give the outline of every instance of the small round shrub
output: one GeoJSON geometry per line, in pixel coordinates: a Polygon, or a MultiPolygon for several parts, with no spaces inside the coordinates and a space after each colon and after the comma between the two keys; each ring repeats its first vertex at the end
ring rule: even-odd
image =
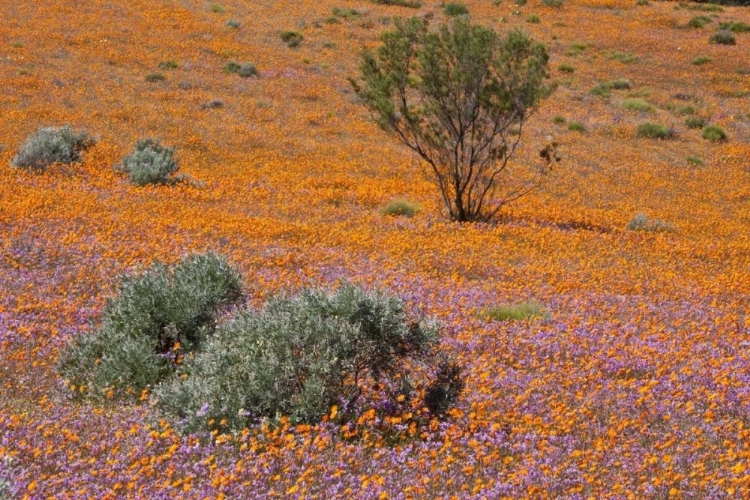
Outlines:
{"type": "Polygon", "coordinates": [[[626,90],[631,88],[631,82],[627,79],[623,78],[619,78],[608,83],[611,89],[618,90],[626,90]]]}
{"type": "Polygon", "coordinates": [[[151,73],[146,75],[145,80],[150,83],[160,82],[161,81],[165,81],[166,79],[165,75],[161,73],[151,73]]]}
{"type": "Polygon", "coordinates": [[[535,14],[532,14],[527,17],[526,22],[534,24],[538,24],[542,21],[541,20],[539,16],[535,14]]]}
{"type": "Polygon", "coordinates": [[[627,224],[627,229],[631,231],[658,232],[673,232],[675,229],[673,225],[660,219],[649,219],[644,213],[639,213],[627,224]]]}
{"type": "Polygon", "coordinates": [[[55,163],[69,164],[80,160],[81,152],[95,143],[86,131],[75,132],[68,124],[58,128],[54,127],[42,127],[28,137],[26,141],[11,161],[11,165],[16,168],[34,171],[44,171],[49,166],[55,163]]]}
{"type": "Polygon", "coordinates": [[[556,115],[553,119],[553,123],[556,124],[565,124],[566,122],[566,118],[560,115],[556,115]]]}
{"type": "Polygon", "coordinates": [[[667,139],[674,136],[674,132],[665,126],[656,123],[646,122],[637,126],[637,136],[642,138],[663,139],[667,139]]]}
{"type": "Polygon", "coordinates": [[[682,106],[677,109],[677,113],[681,115],[693,115],[695,112],[695,108],[692,106],[682,106]]]}
{"type": "Polygon", "coordinates": [[[577,121],[571,121],[568,126],[568,130],[573,132],[584,133],[586,130],[584,126],[584,125],[577,121]]]}
{"type": "Polygon", "coordinates": [[[708,23],[712,22],[712,18],[708,16],[704,15],[699,15],[690,19],[687,26],[694,28],[702,28],[708,23]]]}
{"type": "Polygon", "coordinates": [[[242,24],[238,21],[229,19],[231,20],[226,21],[225,26],[231,29],[239,29],[241,25],[242,24]]]}
{"type": "Polygon", "coordinates": [[[701,167],[705,166],[705,162],[699,157],[695,156],[691,156],[687,158],[687,163],[693,166],[700,167],[701,167]]]}
{"type": "Polygon", "coordinates": [[[179,63],[177,61],[173,60],[167,60],[159,63],[158,67],[161,69],[165,70],[169,70],[176,69],[179,67],[179,63]]]}
{"type": "Polygon", "coordinates": [[[706,123],[705,119],[701,117],[697,116],[688,116],[685,121],[686,126],[691,129],[700,129],[704,127],[706,123]]]}
{"type": "Polygon", "coordinates": [[[563,0],[542,0],[542,4],[548,7],[557,8],[562,7],[563,5],[563,0]]]}
{"type": "Polygon", "coordinates": [[[178,170],[178,165],[174,158],[174,150],[161,145],[158,140],[149,138],[138,141],[133,152],[123,159],[121,170],[129,175],[131,182],[139,187],[149,184],[168,184],[173,181],[170,175],[178,170]]]}
{"type": "Polygon", "coordinates": [[[647,111],[651,111],[653,108],[648,102],[642,99],[638,98],[627,98],[622,103],[622,107],[629,110],[645,112],[647,111]]]}
{"type": "Polygon", "coordinates": [[[406,200],[400,199],[402,200],[395,200],[387,204],[380,212],[385,215],[411,217],[419,210],[419,206],[406,200]]]}
{"type": "Polygon", "coordinates": [[[444,9],[444,13],[448,16],[455,16],[464,15],[468,14],[468,10],[465,4],[456,2],[450,2],[445,5],[444,9]]]}
{"type": "Polygon", "coordinates": [[[300,46],[304,38],[302,34],[296,31],[283,31],[280,36],[281,40],[290,48],[295,48],[300,46]]]}
{"type": "Polygon", "coordinates": [[[699,56],[692,60],[691,64],[696,65],[704,65],[710,63],[713,59],[709,56],[699,56]]]}
{"type": "Polygon", "coordinates": [[[239,66],[236,72],[237,75],[244,78],[247,78],[258,75],[258,71],[255,65],[248,63],[244,63],[239,66]]]}
{"type": "Polygon", "coordinates": [[[198,349],[214,332],[217,315],[242,297],[240,276],[222,257],[212,253],[205,253],[185,257],[172,268],[157,262],[141,273],[121,277],[116,296],[108,299],[101,316],[101,324],[94,332],[77,335],[62,354],[58,370],[76,395],[95,399],[114,398],[138,398],[144,389],[151,389],[174,371],[185,355],[198,349]]]}
{"type": "MultiPolygon", "coordinates": [[[[315,423],[334,406],[338,406],[340,416],[355,415],[362,397],[380,394],[386,398],[384,405],[397,406],[399,401],[415,396],[413,381],[415,371],[408,369],[417,365],[432,366],[437,358],[438,330],[435,324],[410,318],[402,299],[377,292],[372,292],[344,283],[336,292],[308,288],[292,298],[279,297],[271,300],[260,310],[245,309],[220,326],[201,352],[185,361],[180,375],[156,391],[158,406],[190,432],[211,426],[211,422],[224,422],[223,430],[238,430],[264,419],[276,419],[284,415],[293,423],[315,423]]],[[[455,403],[463,383],[459,373],[447,366],[439,366],[437,379],[426,392],[436,413],[455,403]]]]}
{"type": "Polygon", "coordinates": [[[572,66],[572,65],[565,63],[558,65],[558,70],[565,73],[573,73],[575,70],[574,66],[572,66]]]}
{"type": "Polygon", "coordinates": [[[743,33],[750,32],[750,24],[740,21],[731,21],[729,22],[723,22],[719,24],[719,29],[724,30],[728,30],[734,33],[743,33]]]}
{"type": "Polygon", "coordinates": [[[720,30],[715,33],[709,38],[709,43],[713,44],[730,45],[736,45],[736,38],[732,31],[728,30],[720,30]]]}
{"type": "Polygon", "coordinates": [[[704,128],[702,132],[702,138],[708,140],[712,142],[717,142],[726,140],[728,136],[724,130],[720,127],[715,125],[709,125],[704,128]]]}

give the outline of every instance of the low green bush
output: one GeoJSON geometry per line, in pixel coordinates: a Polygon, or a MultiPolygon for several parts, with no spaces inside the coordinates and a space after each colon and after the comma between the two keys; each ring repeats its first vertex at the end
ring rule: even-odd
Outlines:
{"type": "Polygon", "coordinates": [[[653,110],[653,107],[646,101],[642,99],[638,98],[627,98],[622,103],[622,107],[629,110],[638,111],[644,112],[653,110]]]}
{"type": "Polygon", "coordinates": [[[304,37],[300,32],[288,30],[281,33],[280,38],[288,47],[293,48],[299,47],[304,39],[304,37]]]}
{"type": "Polygon", "coordinates": [[[41,172],[54,163],[70,164],[79,161],[81,157],[81,152],[95,143],[86,131],[75,132],[68,124],[58,128],[54,127],[42,127],[29,136],[18,152],[11,161],[11,166],[21,169],[41,172]]]}
{"type": "Polygon", "coordinates": [[[572,64],[563,63],[558,66],[558,70],[565,73],[573,73],[575,70],[574,66],[570,65],[572,64]]]}
{"type": "Polygon", "coordinates": [[[645,122],[637,126],[637,137],[656,139],[669,139],[675,135],[673,131],[667,127],[662,125],[650,122],[645,122]]]}
{"type": "Polygon", "coordinates": [[[160,82],[166,80],[166,76],[164,74],[160,73],[150,73],[145,76],[145,80],[150,83],[160,82]]]}
{"type": "Polygon", "coordinates": [[[750,24],[740,21],[732,21],[728,22],[723,22],[719,24],[719,29],[731,31],[733,33],[745,33],[750,32],[750,24]]]}
{"type": "Polygon", "coordinates": [[[419,210],[419,206],[406,200],[400,199],[388,203],[380,212],[385,215],[411,217],[419,210]]]}
{"type": "Polygon", "coordinates": [[[61,355],[59,371],[76,396],[95,399],[118,398],[134,399],[151,389],[174,371],[188,353],[194,352],[213,334],[217,318],[221,312],[242,298],[241,276],[221,257],[212,253],[189,255],[171,268],[157,261],[143,272],[122,276],[115,296],[108,299],[102,313],[100,325],[94,332],[77,335],[61,355]]]}
{"type": "Polygon", "coordinates": [[[691,129],[700,129],[704,127],[707,121],[703,118],[698,116],[688,116],[685,121],[686,126],[691,129]]]}
{"type": "Polygon", "coordinates": [[[584,126],[584,125],[577,121],[571,121],[568,126],[568,130],[571,131],[580,133],[584,133],[586,130],[584,126]]]}
{"type": "Polygon", "coordinates": [[[158,66],[160,69],[167,70],[171,70],[179,68],[179,64],[177,61],[173,60],[167,60],[160,62],[158,66]]]}
{"type": "Polygon", "coordinates": [[[705,162],[699,157],[695,156],[691,156],[687,158],[688,165],[689,164],[693,166],[700,167],[701,167],[705,166],[705,162]]]}
{"type": "Polygon", "coordinates": [[[736,45],[736,38],[732,31],[726,30],[720,30],[715,33],[709,38],[709,43],[713,44],[730,45],[736,45]]]}
{"type": "Polygon", "coordinates": [[[450,2],[445,5],[444,9],[444,13],[448,16],[455,16],[464,15],[468,14],[468,10],[465,4],[456,2],[450,2]]]}
{"type": "Polygon", "coordinates": [[[556,124],[565,124],[566,122],[566,118],[560,115],[556,115],[553,119],[553,123],[556,124]]]}
{"type": "Polygon", "coordinates": [[[535,14],[532,14],[527,17],[526,22],[534,24],[538,24],[542,21],[541,20],[539,16],[535,14]]]}
{"type": "Polygon", "coordinates": [[[641,213],[635,216],[627,225],[627,229],[631,231],[660,232],[673,232],[675,229],[673,225],[660,219],[649,219],[645,214],[641,213]]]}
{"type": "Polygon", "coordinates": [[[712,18],[708,16],[704,15],[699,15],[690,19],[687,26],[694,28],[702,28],[708,23],[712,22],[712,18]]]}
{"type": "Polygon", "coordinates": [[[703,129],[702,134],[702,138],[713,142],[725,141],[728,137],[725,131],[721,127],[714,125],[708,125],[703,129]]]}
{"type": "Polygon", "coordinates": [[[699,56],[692,60],[692,64],[695,65],[704,65],[710,63],[713,59],[709,56],[699,56]]]}
{"type": "MultiPolygon", "coordinates": [[[[314,423],[330,412],[333,406],[340,408],[339,415],[344,419],[358,413],[363,396],[370,398],[380,394],[391,407],[416,396],[414,381],[416,366],[432,367],[438,359],[438,326],[434,323],[410,318],[402,299],[379,292],[370,292],[344,282],[335,292],[309,288],[290,298],[280,297],[271,300],[260,310],[245,309],[220,326],[201,352],[185,360],[178,377],[157,389],[156,393],[159,408],[189,432],[208,427],[216,429],[222,421],[221,431],[235,431],[262,420],[276,420],[283,415],[293,423],[314,423]]],[[[463,383],[456,365],[440,363],[437,380],[427,386],[424,404],[439,414],[455,403],[463,383]]]]}

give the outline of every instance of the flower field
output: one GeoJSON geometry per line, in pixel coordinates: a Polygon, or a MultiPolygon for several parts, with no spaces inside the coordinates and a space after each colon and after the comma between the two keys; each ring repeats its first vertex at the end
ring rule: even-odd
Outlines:
{"type": "Polygon", "coordinates": [[[563,2],[465,0],[472,20],[502,31],[519,26],[549,47],[551,80],[559,85],[526,126],[515,165],[532,165],[549,135],[559,142],[562,159],[540,189],[509,207],[497,224],[452,224],[441,214],[440,199],[415,155],[378,129],[356,98],[346,77],[357,75],[360,49],[375,46],[393,16],[432,14],[431,25],[449,19],[437,0],[425,0],[419,9],[360,0],[274,1],[128,0],[0,2],[0,498],[331,498],[394,499],[448,498],[693,499],[750,498],[750,132],[750,33],[736,33],[737,45],[708,43],[721,22],[750,22],[749,8],[725,6],[711,13],[695,10],[699,4],[613,0],[567,0],[563,2]],[[382,420],[373,409],[343,427],[332,413],[318,425],[263,426],[232,434],[184,435],[158,415],[147,392],[138,404],[75,402],[57,371],[58,354],[74,336],[88,334],[123,272],[209,249],[223,255],[241,271],[251,304],[307,286],[335,285],[342,279],[401,295],[413,310],[441,321],[445,348],[462,365],[467,386],[447,420],[419,427],[408,413],[382,420]],[[29,173],[9,165],[26,138],[40,127],[68,123],[97,137],[80,162],[29,173]],[[143,137],[158,137],[175,149],[180,168],[196,182],[171,186],[133,186],[114,168],[143,137]],[[489,308],[534,300],[544,305],[546,315],[514,321],[488,319],[489,308]],[[727,141],[710,141],[685,123],[691,115],[726,130],[727,141]],[[663,124],[675,135],[665,140],[637,137],[636,128],[645,121],[663,124]],[[401,198],[420,205],[414,217],[384,215],[381,208],[401,198]],[[224,70],[229,62],[255,64],[259,76],[245,78],[224,70]],[[661,223],[656,231],[627,228],[638,213],[661,223]],[[304,35],[299,47],[287,47],[279,35],[293,29],[304,35]],[[623,104],[628,99],[643,99],[651,109],[637,110],[623,104]],[[705,14],[711,21],[703,28],[689,26],[690,19],[705,14]],[[334,9],[356,9],[357,15],[334,15],[334,9]]]}

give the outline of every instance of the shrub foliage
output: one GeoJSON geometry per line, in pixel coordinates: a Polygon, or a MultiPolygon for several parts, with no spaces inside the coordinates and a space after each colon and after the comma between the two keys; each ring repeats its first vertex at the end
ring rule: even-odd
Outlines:
{"type": "Polygon", "coordinates": [[[59,368],[62,375],[77,394],[94,398],[139,396],[143,390],[154,386],[174,370],[184,355],[197,349],[214,332],[217,315],[228,306],[237,302],[242,297],[240,276],[223,258],[211,252],[186,257],[172,268],[157,262],[143,272],[122,277],[117,295],[108,300],[102,313],[100,326],[94,332],[77,336],[62,355],[59,368]]]}
{"type": "MultiPolygon", "coordinates": [[[[511,130],[521,130],[538,102],[550,93],[551,87],[546,85],[548,54],[544,46],[531,40],[522,32],[514,29],[503,38],[490,28],[474,25],[465,17],[458,17],[449,25],[443,25],[435,32],[429,32],[426,19],[395,20],[396,30],[382,34],[383,45],[376,52],[364,51],[359,80],[350,79],[355,91],[372,113],[378,125],[419,155],[428,167],[429,174],[438,187],[445,207],[451,219],[458,221],[486,220],[493,217],[502,207],[538,186],[539,175],[521,182],[511,182],[509,162],[520,140],[520,135],[510,134],[511,130]]],[[[557,158],[552,149],[546,148],[541,155],[546,162],[537,174],[542,175],[557,158]]]]}
{"type": "MultiPolygon", "coordinates": [[[[408,368],[437,359],[438,332],[435,324],[409,318],[403,300],[378,292],[369,292],[344,282],[334,293],[308,288],[292,298],[275,298],[258,311],[247,309],[219,327],[202,352],[184,363],[182,376],[158,389],[157,396],[162,409],[182,422],[186,430],[195,430],[222,420],[228,429],[239,429],[261,419],[272,419],[284,415],[294,422],[317,422],[336,404],[342,416],[354,412],[363,394],[385,393],[386,399],[394,404],[413,391],[408,368]]],[[[428,392],[431,407],[438,416],[454,403],[464,385],[457,367],[441,362],[437,378],[428,392]]]]}
{"type": "Polygon", "coordinates": [[[44,171],[49,166],[55,163],[69,164],[80,160],[81,152],[91,146],[94,142],[86,132],[82,131],[76,132],[68,125],[60,127],[44,127],[31,134],[11,162],[11,166],[22,169],[36,171],[44,171]]]}
{"type": "Polygon", "coordinates": [[[149,184],[167,184],[174,181],[171,175],[179,169],[178,165],[174,158],[174,149],[163,146],[158,140],[149,138],[138,141],[133,152],[124,158],[121,170],[128,174],[132,183],[138,186],[143,186],[149,184]]]}

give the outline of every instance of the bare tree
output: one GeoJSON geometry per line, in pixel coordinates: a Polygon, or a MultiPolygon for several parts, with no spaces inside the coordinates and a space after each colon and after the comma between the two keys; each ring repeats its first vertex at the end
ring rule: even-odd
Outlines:
{"type": "Polygon", "coordinates": [[[512,183],[508,178],[509,162],[519,143],[524,125],[540,100],[549,95],[553,87],[546,85],[548,54],[544,46],[531,40],[521,31],[515,29],[502,38],[491,28],[473,25],[463,17],[430,33],[426,19],[413,18],[406,20],[396,19],[394,31],[384,33],[381,37],[383,43],[376,52],[364,50],[359,79],[350,79],[356,93],[370,110],[379,126],[419,155],[426,163],[451,219],[460,222],[491,219],[506,205],[538,187],[540,179],[558,159],[554,142],[540,152],[542,163],[530,180],[512,183]]]}

